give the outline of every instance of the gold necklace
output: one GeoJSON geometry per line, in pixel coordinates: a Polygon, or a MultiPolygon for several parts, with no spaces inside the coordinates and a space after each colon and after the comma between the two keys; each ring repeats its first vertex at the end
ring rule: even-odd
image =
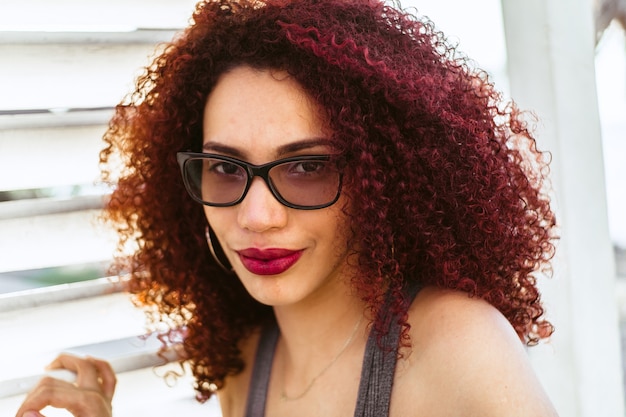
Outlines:
{"type": "MultiPolygon", "coordinates": [[[[285,390],[285,387],[282,388],[280,397],[282,401],[293,401],[298,400],[304,397],[310,390],[318,379],[335,363],[348,347],[352,342],[363,319],[363,315],[362,314],[351,333],[351,334],[335,357],[315,376],[301,393],[297,395],[292,397],[288,396],[285,390]]],[[[285,379],[284,377],[285,369],[283,365],[283,386],[285,379]]]]}

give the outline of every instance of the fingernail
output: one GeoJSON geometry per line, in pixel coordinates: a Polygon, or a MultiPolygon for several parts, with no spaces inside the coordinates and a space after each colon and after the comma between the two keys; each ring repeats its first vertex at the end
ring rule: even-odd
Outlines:
{"type": "Polygon", "coordinates": [[[40,417],[41,415],[41,414],[35,411],[26,411],[23,415],[22,417],[40,417]]]}

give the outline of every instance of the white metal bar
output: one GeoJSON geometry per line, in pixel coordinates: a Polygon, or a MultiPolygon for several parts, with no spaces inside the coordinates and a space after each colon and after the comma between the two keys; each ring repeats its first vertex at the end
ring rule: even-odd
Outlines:
{"type": "Polygon", "coordinates": [[[62,112],[57,109],[44,109],[8,110],[0,111],[0,130],[23,129],[50,128],[85,126],[92,126],[96,125],[105,126],[113,115],[113,107],[99,108],[65,109],[62,112]]]}
{"type": "Polygon", "coordinates": [[[86,210],[94,210],[103,208],[105,196],[101,195],[89,195],[85,196],[79,196],[71,198],[37,198],[0,202],[0,220],[64,213],[86,210]]]}
{"type": "Polygon", "coordinates": [[[105,277],[103,278],[85,281],[38,288],[27,290],[0,294],[0,313],[11,312],[18,310],[33,308],[42,306],[109,294],[123,291],[124,287],[123,283],[116,277],[105,277]]]}
{"type": "Polygon", "coordinates": [[[125,95],[132,90],[134,79],[150,62],[155,50],[155,44],[111,44],[101,45],[96,43],[88,44],[34,44],[30,43],[16,44],[0,43],[0,54],[2,61],[0,68],[0,110],[23,110],[48,108],[55,109],[112,107],[122,100],[125,95]]]}
{"type": "Polygon", "coordinates": [[[593,417],[624,417],[624,401],[619,332],[615,294],[615,269],[608,227],[601,138],[595,85],[594,58],[595,35],[591,3],[587,0],[502,0],[508,55],[511,91],[522,108],[531,109],[539,115],[541,123],[539,146],[552,152],[552,181],[555,191],[554,201],[558,214],[561,238],[555,265],[555,277],[541,286],[547,302],[548,316],[557,328],[551,343],[530,350],[536,368],[562,416],[593,417]]]}
{"type": "MultiPolygon", "coordinates": [[[[122,373],[150,367],[161,366],[177,359],[176,350],[176,345],[169,344],[164,345],[156,333],[145,335],[75,347],[64,350],[63,352],[83,357],[88,356],[106,360],[110,363],[116,373],[122,373]],[[163,346],[167,346],[164,351],[160,352],[163,346]]],[[[49,375],[46,371],[38,374],[25,376],[8,380],[0,381],[0,399],[23,394],[31,390],[42,377],[49,375]]],[[[72,375],[67,373],[50,375],[67,381],[72,379],[72,375]]]]}
{"type": "Polygon", "coordinates": [[[105,124],[98,126],[79,126],[47,129],[41,128],[5,130],[0,130],[0,190],[16,190],[93,183],[99,179],[98,154],[103,147],[102,136],[106,128],[105,124]]]}
{"type": "Polygon", "coordinates": [[[88,210],[31,217],[26,217],[0,220],[0,272],[4,272],[108,261],[115,251],[117,236],[113,228],[105,227],[98,219],[100,210],[88,210]]]}
{"type": "Polygon", "coordinates": [[[171,40],[178,28],[158,28],[144,29],[139,28],[130,31],[108,32],[74,32],[62,31],[58,32],[42,31],[0,31],[0,44],[97,44],[101,45],[110,44],[154,44],[171,40]]]}

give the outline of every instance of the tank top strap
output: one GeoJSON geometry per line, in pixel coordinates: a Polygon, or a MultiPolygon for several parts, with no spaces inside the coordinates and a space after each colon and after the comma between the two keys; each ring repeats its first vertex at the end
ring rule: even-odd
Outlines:
{"type": "Polygon", "coordinates": [[[252,374],[249,389],[245,415],[247,417],[264,417],[268,390],[272,364],[279,335],[279,330],[276,322],[273,320],[265,326],[261,334],[257,350],[252,374]]]}
{"type": "MultiPolygon", "coordinates": [[[[388,417],[390,405],[401,331],[401,326],[396,317],[390,315],[389,310],[386,306],[380,311],[387,316],[382,319],[388,324],[388,332],[381,337],[380,344],[375,332],[370,332],[367,342],[364,357],[358,394],[354,417],[388,417]]],[[[416,283],[410,283],[406,291],[404,310],[407,310],[422,286],[416,283]]]]}
{"type": "MultiPolygon", "coordinates": [[[[389,332],[381,337],[382,349],[378,342],[375,332],[371,332],[368,338],[365,351],[355,412],[354,417],[384,417],[388,416],[396,364],[401,327],[395,317],[390,316],[383,319],[389,324],[389,332]]],[[[264,417],[269,383],[274,356],[279,336],[279,330],[276,322],[272,321],[263,330],[259,341],[252,372],[246,407],[245,417],[264,417]]],[[[407,290],[405,298],[407,309],[421,287],[417,284],[411,284],[407,290]]],[[[390,310],[384,307],[381,312],[386,313],[390,310]]]]}

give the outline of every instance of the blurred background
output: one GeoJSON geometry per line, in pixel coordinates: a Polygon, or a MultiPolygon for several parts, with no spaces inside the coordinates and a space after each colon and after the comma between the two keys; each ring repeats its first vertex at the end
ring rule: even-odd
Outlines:
{"type": "MultiPolygon", "coordinates": [[[[134,79],[149,62],[156,45],[172,38],[176,32],[187,25],[196,0],[30,0],[3,0],[0,4],[0,330],[13,332],[10,339],[36,342],[39,336],[31,334],[28,313],[22,328],[3,323],[15,309],[30,309],[50,304],[64,288],[67,294],[80,283],[102,282],[115,245],[115,236],[99,223],[97,215],[109,190],[98,182],[98,156],[101,138],[113,108],[132,88],[134,79]]],[[[606,190],[605,210],[597,213],[598,218],[607,220],[613,266],[609,268],[622,329],[626,330],[626,125],[626,1],[577,1],[587,7],[596,35],[593,69],[603,157],[601,169],[606,190]]],[[[401,5],[416,8],[418,13],[430,17],[448,38],[485,70],[506,97],[512,96],[502,4],[499,0],[406,0],[401,5]]],[[[98,335],[81,339],[65,336],[64,330],[55,333],[62,336],[54,348],[124,336],[138,331],[143,318],[136,317],[129,323],[118,317],[113,333],[102,332],[102,328],[85,325],[98,335]],[[128,330],[119,332],[123,326],[130,326],[128,330]]],[[[75,295],[59,297],[61,306],[75,304],[75,295]]],[[[539,147],[556,152],[541,141],[543,125],[539,124],[539,147]]],[[[84,306],[70,313],[82,316],[84,306]]],[[[56,321],[45,326],[57,326],[56,321]]]]}

